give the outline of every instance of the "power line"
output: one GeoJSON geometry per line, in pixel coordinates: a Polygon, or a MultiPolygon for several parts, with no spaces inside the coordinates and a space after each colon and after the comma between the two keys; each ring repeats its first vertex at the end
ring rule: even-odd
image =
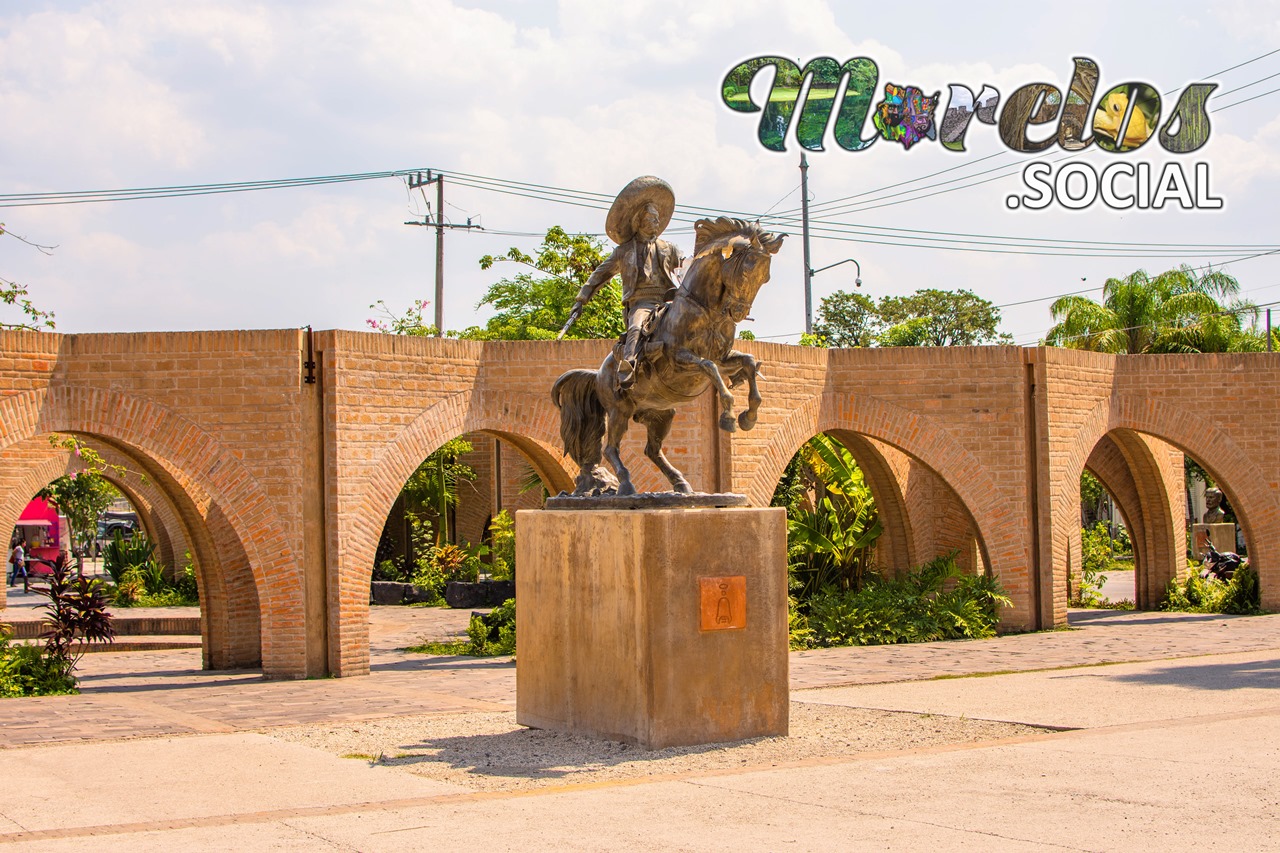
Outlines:
{"type": "Polygon", "coordinates": [[[185,197],[214,194],[282,189],[403,177],[420,170],[397,170],[391,171],[347,174],[285,179],[132,188],[108,190],[84,190],[64,192],[16,193],[0,194],[0,208],[142,200],[185,197]]]}

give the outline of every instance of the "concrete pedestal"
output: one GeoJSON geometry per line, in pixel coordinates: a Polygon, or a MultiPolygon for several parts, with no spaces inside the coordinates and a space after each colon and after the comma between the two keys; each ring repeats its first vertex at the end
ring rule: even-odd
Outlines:
{"type": "Polygon", "coordinates": [[[1220,552],[1237,552],[1236,524],[1230,523],[1220,523],[1210,524],[1198,523],[1192,525],[1192,549],[1198,559],[1202,559],[1206,550],[1206,541],[1211,541],[1215,549],[1220,552]]]}
{"type": "Polygon", "coordinates": [[[517,721],[523,725],[639,744],[650,749],[787,734],[789,693],[785,511],[781,509],[730,508],[602,511],[522,511],[517,513],[517,721]]]}

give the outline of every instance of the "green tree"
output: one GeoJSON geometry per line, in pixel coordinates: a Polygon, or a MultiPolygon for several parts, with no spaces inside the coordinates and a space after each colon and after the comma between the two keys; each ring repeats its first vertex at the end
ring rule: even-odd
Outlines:
{"type": "Polygon", "coordinates": [[[911,346],[968,346],[997,343],[1012,343],[1011,336],[997,332],[1001,317],[999,309],[992,303],[967,290],[949,291],[927,288],[906,296],[887,296],[881,299],[877,307],[878,315],[886,327],[880,341],[881,345],[900,345],[889,342],[897,339],[892,335],[885,337],[897,325],[910,324],[908,333],[899,336],[911,346]]]}
{"type": "Polygon", "coordinates": [[[1048,345],[1113,353],[1150,353],[1251,351],[1265,348],[1264,336],[1243,326],[1244,317],[1257,314],[1250,304],[1238,301],[1239,286],[1236,279],[1220,271],[1209,270],[1199,274],[1187,265],[1153,276],[1140,269],[1120,279],[1112,278],[1105,283],[1101,303],[1081,296],[1064,296],[1049,307],[1054,323],[1045,338],[1048,345]]]}
{"type": "Polygon", "coordinates": [[[949,291],[934,289],[921,289],[907,296],[885,296],[876,303],[861,294],[838,291],[821,301],[815,333],[830,345],[840,347],[896,346],[963,346],[996,343],[1012,343],[1011,336],[998,332],[1001,314],[994,304],[966,290],[949,291]]]}
{"type": "MultiPolygon", "coordinates": [[[[480,259],[481,268],[487,270],[502,262],[519,264],[533,270],[499,280],[490,287],[478,305],[491,305],[497,312],[484,326],[467,328],[459,337],[478,340],[553,340],[567,320],[578,292],[607,256],[601,241],[586,235],[570,235],[557,225],[548,230],[536,254],[531,256],[514,247],[503,257],[485,256],[480,259]]],[[[571,338],[616,338],[625,331],[620,284],[615,278],[596,292],[567,336],[571,338]]]]}
{"type": "Polygon", "coordinates": [[[59,477],[38,492],[37,497],[51,501],[67,519],[72,531],[73,540],[84,547],[94,538],[98,516],[121,494],[111,483],[95,471],[82,471],[77,473],[59,477]]]}
{"type": "Polygon", "coordinates": [[[827,341],[828,346],[840,348],[872,346],[882,326],[874,301],[862,294],[843,291],[837,291],[821,300],[814,332],[827,341]]]}

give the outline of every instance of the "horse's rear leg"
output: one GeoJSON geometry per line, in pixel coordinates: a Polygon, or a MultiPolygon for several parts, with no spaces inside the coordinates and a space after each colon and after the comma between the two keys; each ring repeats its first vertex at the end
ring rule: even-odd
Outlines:
{"type": "Polygon", "coordinates": [[[613,468],[618,480],[617,494],[621,496],[636,494],[628,470],[622,462],[619,449],[621,441],[627,430],[631,417],[635,412],[635,406],[624,401],[618,400],[615,408],[608,410],[606,438],[603,454],[613,468]]]}
{"type": "Polygon", "coordinates": [[[675,413],[674,409],[641,411],[638,418],[647,428],[647,439],[645,454],[662,472],[671,484],[675,493],[690,494],[694,491],[681,472],[672,465],[662,451],[662,445],[671,428],[675,413]]]}

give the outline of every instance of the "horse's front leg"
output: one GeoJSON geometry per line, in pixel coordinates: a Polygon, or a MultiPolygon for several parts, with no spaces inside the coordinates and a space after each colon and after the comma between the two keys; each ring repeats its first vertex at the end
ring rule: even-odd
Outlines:
{"type": "Polygon", "coordinates": [[[701,357],[686,349],[678,349],[673,356],[676,364],[684,367],[699,369],[707,375],[718,394],[722,410],[719,420],[719,427],[727,432],[736,432],[736,425],[733,414],[734,399],[725,382],[715,362],[701,357]]]}
{"type": "Polygon", "coordinates": [[[614,407],[608,409],[606,436],[604,455],[613,468],[618,479],[617,494],[621,496],[632,495],[636,493],[628,470],[623,463],[620,454],[620,444],[628,428],[629,423],[636,410],[635,405],[626,400],[616,400],[614,407]]]}
{"type": "Polygon", "coordinates": [[[749,354],[736,351],[731,351],[723,363],[733,369],[735,379],[745,376],[749,388],[748,408],[738,415],[738,424],[744,430],[751,430],[757,422],[758,412],[762,399],[758,389],[757,382],[760,372],[760,364],[754,357],[749,354]]]}

